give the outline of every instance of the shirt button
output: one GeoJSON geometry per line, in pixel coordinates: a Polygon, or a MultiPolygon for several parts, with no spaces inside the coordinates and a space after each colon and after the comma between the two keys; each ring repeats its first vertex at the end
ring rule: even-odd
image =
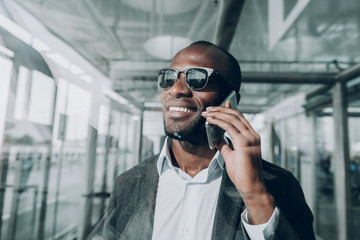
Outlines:
{"type": "Polygon", "coordinates": [[[183,228],[183,233],[185,234],[189,234],[190,232],[190,228],[186,226],[186,227],[183,228]]]}

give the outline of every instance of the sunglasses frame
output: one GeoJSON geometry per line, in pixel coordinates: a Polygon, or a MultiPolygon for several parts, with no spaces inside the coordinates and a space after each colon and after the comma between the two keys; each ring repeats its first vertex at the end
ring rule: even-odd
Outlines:
{"type": "Polygon", "coordinates": [[[210,76],[212,76],[220,79],[221,80],[225,80],[226,82],[226,79],[222,77],[220,73],[214,69],[205,67],[191,67],[184,70],[179,70],[172,68],[165,68],[158,70],[158,74],[157,75],[159,78],[160,72],[167,70],[171,70],[176,72],[177,76],[176,80],[175,81],[171,87],[166,88],[162,88],[160,85],[160,81],[158,79],[158,85],[163,89],[168,89],[172,87],[180,78],[180,74],[183,73],[185,74],[185,82],[188,87],[193,90],[199,90],[203,89],[207,86],[210,76]],[[203,87],[199,88],[194,88],[190,86],[187,80],[187,73],[189,70],[193,70],[195,69],[206,70],[207,74],[206,81],[203,87]]]}

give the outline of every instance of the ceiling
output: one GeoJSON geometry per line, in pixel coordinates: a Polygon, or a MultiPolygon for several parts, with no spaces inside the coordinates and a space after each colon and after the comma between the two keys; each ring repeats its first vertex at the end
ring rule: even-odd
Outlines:
{"type": "Polygon", "coordinates": [[[159,101],[159,89],[156,83],[156,70],[169,64],[169,60],[176,51],[177,47],[195,40],[207,40],[218,44],[228,49],[238,60],[243,71],[242,100],[239,107],[243,112],[254,113],[261,112],[294,93],[310,91],[324,85],[332,84],[336,74],[360,62],[360,0],[279,0],[273,1],[255,0],[249,1],[235,0],[118,0],[14,0],[39,20],[50,31],[76,50],[97,68],[112,80],[114,90],[143,109],[155,109],[159,101]]]}

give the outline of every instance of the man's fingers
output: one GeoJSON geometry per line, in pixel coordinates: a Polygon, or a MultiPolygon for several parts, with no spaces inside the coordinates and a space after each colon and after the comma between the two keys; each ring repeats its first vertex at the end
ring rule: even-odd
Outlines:
{"type": "Polygon", "coordinates": [[[236,115],[224,113],[225,112],[207,112],[202,114],[204,115],[202,116],[206,117],[208,122],[212,124],[216,125],[228,132],[229,134],[232,138],[236,137],[235,133],[236,134],[241,133],[245,138],[252,139],[260,139],[259,135],[252,129],[249,129],[236,115]]]}
{"type": "Polygon", "coordinates": [[[208,107],[206,110],[205,115],[203,114],[204,117],[210,116],[214,118],[218,118],[232,123],[242,132],[246,131],[250,131],[251,133],[259,138],[260,138],[257,133],[252,127],[242,113],[237,110],[226,107],[218,106],[216,107],[208,107]],[[228,115],[223,115],[226,114],[228,115]]]}
{"type": "Polygon", "coordinates": [[[231,103],[230,100],[227,100],[225,104],[225,107],[230,108],[231,107],[231,103]]]}
{"type": "Polygon", "coordinates": [[[260,139],[259,139],[249,131],[245,131],[241,132],[230,122],[225,121],[218,119],[210,117],[208,117],[207,120],[209,123],[217,126],[221,128],[226,131],[229,135],[231,139],[235,149],[242,147],[248,146],[257,145],[260,143],[260,139]]]}
{"type": "MultiPolygon", "coordinates": [[[[210,117],[214,119],[217,119],[222,121],[231,123],[233,125],[241,132],[248,130],[248,129],[245,124],[242,123],[242,122],[236,115],[229,113],[217,111],[216,112],[212,111],[210,112],[204,112],[202,115],[206,118],[210,117]]],[[[225,128],[224,130],[226,130],[225,128]]]]}
{"type": "Polygon", "coordinates": [[[211,117],[207,117],[207,120],[210,124],[215,125],[226,131],[231,136],[229,137],[235,136],[235,135],[240,133],[240,131],[233,125],[229,122],[221,120],[217,118],[211,117]]]}

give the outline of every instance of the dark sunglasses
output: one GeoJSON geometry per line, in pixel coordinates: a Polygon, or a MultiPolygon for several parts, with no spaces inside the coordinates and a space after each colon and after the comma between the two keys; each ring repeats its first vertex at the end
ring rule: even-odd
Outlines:
{"type": "Polygon", "coordinates": [[[158,83],[161,88],[166,89],[170,88],[174,85],[176,81],[178,81],[181,73],[185,73],[185,80],[186,84],[190,89],[195,90],[200,90],[206,87],[210,76],[218,78],[222,80],[226,80],[220,75],[220,73],[215,70],[211,68],[201,67],[193,67],[182,71],[172,68],[168,68],[162,69],[158,71],[158,83]]]}

